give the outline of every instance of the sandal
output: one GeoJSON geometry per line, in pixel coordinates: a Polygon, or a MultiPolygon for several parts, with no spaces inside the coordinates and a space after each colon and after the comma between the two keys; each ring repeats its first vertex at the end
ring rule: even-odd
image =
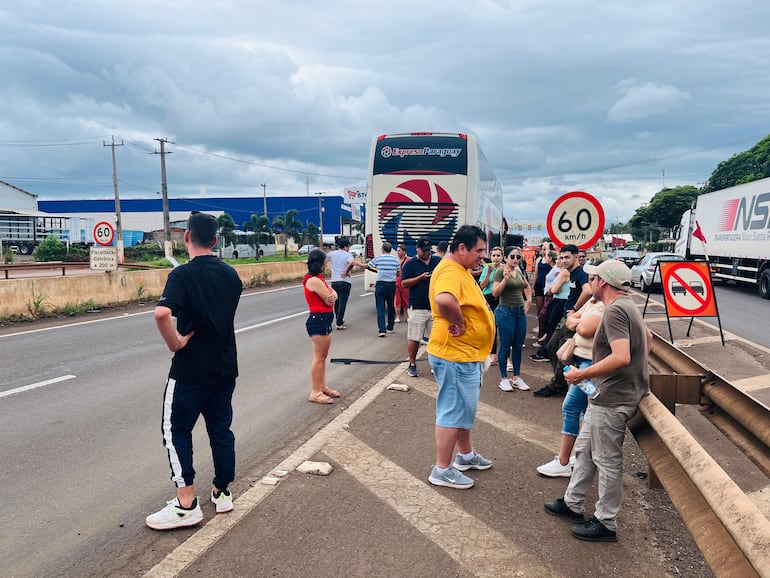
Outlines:
{"type": "Polygon", "coordinates": [[[322,393],[332,398],[337,398],[341,397],[341,394],[336,390],[326,387],[328,388],[322,389],[322,393]]]}
{"type": "Polygon", "coordinates": [[[334,403],[331,397],[328,396],[322,392],[312,392],[309,397],[307,401],[322,404],[332,404],[334,403]]]}

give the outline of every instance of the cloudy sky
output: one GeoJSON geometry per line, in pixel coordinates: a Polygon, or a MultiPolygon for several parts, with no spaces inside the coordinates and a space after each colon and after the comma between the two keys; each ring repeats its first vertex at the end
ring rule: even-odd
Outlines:
{"type": "Polygon", "coordinates": [[[110,141],[115,136],[121,198],[154,196],[161,189],[159,139],[168,139],[167,174],[170,197],[261,195],[264,182],[269,195],[300,195],[322,191],[341,195],[345,186],[364,186],[371,138],[386,132],[444,130],[476,133],[503,184],[506,217],[543,217],[556,197],[571,190],[585,190],[601,199],[609,222],[624,221],[664,186],[703,183],[718,164],[770,134],[770,3],[765,0],[648,0],[642,3],[550,0],[347,1],[176,0],[119,2],[98,0],[21,0],[0,10],[0,179],[47,199],[113,198],[110,141]]]}

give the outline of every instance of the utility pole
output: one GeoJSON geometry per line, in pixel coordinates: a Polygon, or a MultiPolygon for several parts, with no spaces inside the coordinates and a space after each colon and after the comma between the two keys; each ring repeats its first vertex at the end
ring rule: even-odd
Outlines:
{"type": "Polygon", "coordinates": [[[117,260],[119,264],[124,264],[124,248],[122,231],[121,212],[119,194],[119,189],[116,165],[116,158],[115,147],[120,146],[124,146],[124,142],[116,143],[113,134],[111,143],[103,142],[103,146],[107,146],[111,147],[113,175],[113,179],[115,202],[116,227],[117,237],[116,245],[117,247],[117,260]]]}
{"type": "Polygon", "coordinates": [[[165,155],[171,153],[165,151],[165,143],[175,144],[165,139],[156,139],[160,144],[160,152],[156,151],[154,154],[160,154],[161,160],[162,196],[164,231],[164,252],[166,258],[171,258],[173,255],[171,240],[169,209],[167,183],[166,174],[165,155]]]}
{"type": "Polygon", "coordinates": [[[320,248],[322,249],[324,248],[323,227],[323,209],[322,198],[323,192],[317,193],[318,197],[319,224],[320,244],[320,248]]]}
{"type": "Polygon", "coordinates": [[[267,211],[266,190],[266,184],[264,183],[260,185],[263,189],[263,212],[265,217],[269,216],[268,215],[267,211]]]}

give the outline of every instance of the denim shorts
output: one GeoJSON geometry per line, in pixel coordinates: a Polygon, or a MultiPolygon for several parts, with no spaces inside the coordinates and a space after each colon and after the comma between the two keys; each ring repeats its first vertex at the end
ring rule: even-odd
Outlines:
{"type": "Polygon", "coordinates": [[[474,421],[480,393],[481,381],[481,362],[453,362],[429,354],[428,358],[438,384],[438,393],[436,401],[436,426],[471,430],[474,421]]]}
{"type": "Polygon", "coordinates": [[[309,336],[325,336],[332,333],[332,324],[334,317],[334,312],[329,312],[327,313],[310,313],[306,323],[307,332],[309,336]]]}

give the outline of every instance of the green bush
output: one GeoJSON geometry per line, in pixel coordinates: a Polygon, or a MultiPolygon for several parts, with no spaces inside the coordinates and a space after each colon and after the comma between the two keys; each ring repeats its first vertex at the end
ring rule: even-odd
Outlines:
{"type": "Polygon", "coordinates": [[[62,260],[69,262],[86,262],[90,261],[90,252],[88,248],[73,246],[71,246],[67,252],[62,260]]]}
{"type": "Polygon", "coordinates": [[[15,258],[15,254],[13,250],[9,247],[5,247],[3,251],[3,262],[6,264],[10,264],[14,262],[15,258]]]}
{"type": "Polygon", "coordinates": [[[164,257],[164,251],[156,243],[150,243],[146,244],[142,244],[129,247],[125,247],[124,251],[125,259],[130,262],[142,262],[156,260],[164,257]]]}
{"type": "Polygon", "coordinates": [[[39,244],[34,250],[33,255],[36,261],[44,262],[55,261],[60,261],[64,260],[66,253],[66,247],[62,241],[55,235],[50,235],[39,244]]]}

